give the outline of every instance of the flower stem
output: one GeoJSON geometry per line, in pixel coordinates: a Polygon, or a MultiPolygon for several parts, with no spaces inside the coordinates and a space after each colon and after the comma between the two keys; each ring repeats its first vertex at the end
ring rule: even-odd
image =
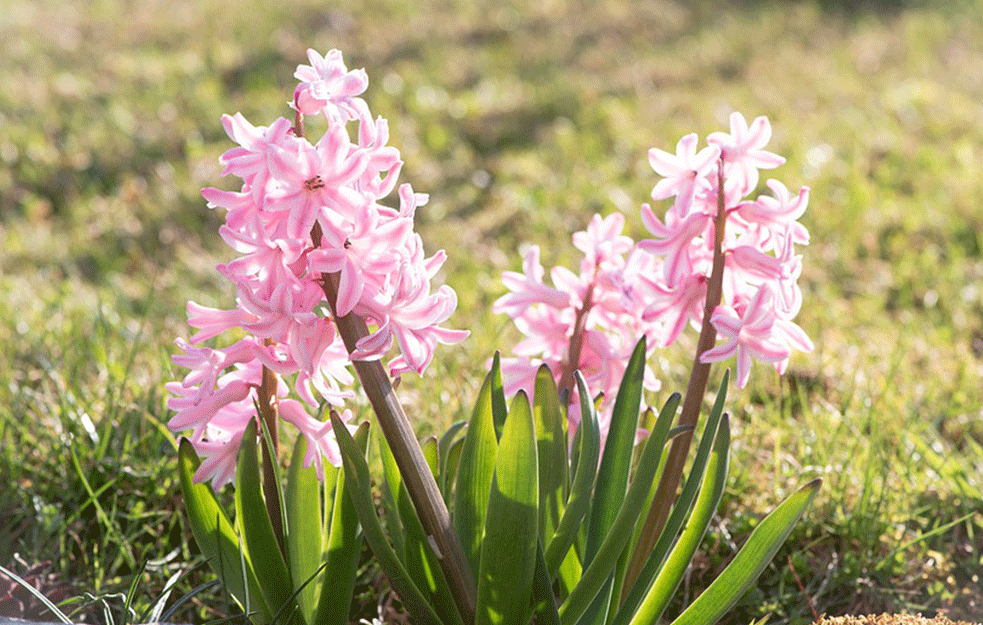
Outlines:
{"type": "MultiPolygon", "coordinates": [[[[714,311],[721,301],[724,266],[722,244],[726,220],[723,166],[722,159],[718,165],[717,213],[714,222],[714,245],[712,269],[708,282],[701,330],[679,421],[679,426],[696,426],[706,390],[710,371],[710,364],[701,362],[701,354],[713,348],[718,334],[710,321],[714,311]]],[[[693,437],[693,429],[674,438],[668,455],[666,467],[662,475],[633,555],[622,591],[622,602],[631,589],[663,529],[680,482],[683,468],[693,437]]]]}
{"type": "Polygon", "coordinates": [[[571,395],[575,372],[579,366],[587,317],[591,307],[594,284],[590,283],[585,293],[582,306],[577,312],[568,350],[568,357],[564,365],[558,390],[561,398],[566,402],[571,395]]]}
{"type": "MultiPolygon", "coordinates": [[[[432,538],[439,552],[437,556],[464,623],[474,623],[476,590],[470,567],[458,538],[452,526],[448,510],[423,454],[417,438],[397,397],[387,373],[379,360],[365,361],[352,360],[362,386],[371,404],[387,442],[391,449],[425,531],[432,538]]],[[[321,284],[332,311],[335,322],[349,353],[354,351],[359,340],[369,334],[365,320],[352,312],[340,318],[336,315],[336,304],[340,277],[338,273],[324,273],[321,284]]],[[[322,234],[319,225],[315,224],[311,234],[315,246],[319,246],[322,234]]]]}
{"type": "Polygon", "coordinates": [[[274,373],[264,365],[262,369],[262,380],[258,393],[258,407],[264,425],[258,430],[262,433],[264,427],[269,433],[269,439],[272,443],[272,449],[267,443],[267,438],[263,435],[261,439],[263,458],[263,488],[268,514],[281,552],[285,554],[285,542],[279,492],[274,466],[278,459],[277,451],[278,447],[278,430],[277,423],[278,419],[276,403],[276,389],[277,383],[274,373]]]}

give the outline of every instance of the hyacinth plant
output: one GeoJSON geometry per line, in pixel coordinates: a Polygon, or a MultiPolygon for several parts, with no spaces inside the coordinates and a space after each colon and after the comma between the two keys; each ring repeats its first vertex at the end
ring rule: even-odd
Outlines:
{"type": "MultiPolygon", "coordinates": [[[[503,277],[510,292],[496,303],[526,336],[510,360],[495,355],[469,422],[455,424],[440,438],[417,443],[389,377],[426,370],[438,343],[456,343],[468,333],[443,327],[457,304],[450,287],[430,288],[444,257],[440,252],[428,258],[413,228],[413,213],[428,199],[405,185],[397,187],[398,209],[384,204],[396,187],[401,163],[382,118],[373,119],[361,95],[368,86],[364,70],[349,71],[336,50],[323,57],[311,50],[292,98],[294,117],[256,128],[239,115],[222,118],[227,133],[238,145],[221,157],[226,171],[244,181],[239,192],[204,190],[209,206],[227,209],[220,234],[240,256],[218,268],[237,288],[236,309],[221,310],[188,303],[189,324],[198,330],[173,359],[191,372],[171,385],[172,429],[193,431],[180,445],[180,467],[187,511],[197,542],[228,590],[254,622],[346,623],[363,537],[405,609],[420,623],[655,623],[661,618],[718,505],[726,479],[730,433],[723,407],[729,376],[725,373],[685,482],[676,496],[713,362],[737,356],[737,382],[746,385],[752,357],[785,369],[792,351],[812,349],[808,338],[792,321],[802,303],[796,281],[802,262],[793,249],[809,240],[798,219],[807,204],[807,189],[792,197],[781,183],[767,182],[774,195],[745,199],[758,185],[758,169],[777,166],[783,159],[764,150],[771,133],[767,120],[732,116],[730,134],[715,133],[698,153],[696,134],[680,140],[676,156],[654,149],[649,160],[663,179],[653,190],[653,199],[676,198],[663,221],[646,205],[641,218],[655,238],[636,244],[622,233],[622,217],[595,218],[573,242],[585,255],[579,275],[557,267],[547,287],[537,248],[529,248],[522,272],[503,277]],[[652,350],[670,345],[689,323],[700,328],[699,345],[678,426],[671,427],[682,398],[674,393],[659,413],[642,409],[643,390],[659,385],[645,361],[652,350]],[[381,426],[383,523],[377,514],[368,466],[368,422],[355,426],[343,403],[352,396],[353,367],[381,426]],[[285,476],[280,475],[280,428],[284,421],[299,432],[285,476]],[[234,524],[218,505],[213,488],[236,483],[234,524]],[[319,118],[325,129],[316,144],[305,136],[305,116],[319,118]],[[228,330],[235,340],[222,348],[203,344],[228,330]]],[[[713,622],[736,602],[772,557],[819,488],[817,480],[791,496],[763,521],[721,576],[677,619],[680,624],[713,622]]]]}
{"type": "MultiPolygon", "coordinates": [[[[311,416],[343,405],[354,379],[347,366],[353,366],[395,454],[427,531],[443,554],[462,612],[472,612],[473,586],[446,509],[389,379],[410,372],[422,373],[431,361],[437,344],[459,342],[469,333],[441,326],[456,308],[456,293],[445,285],[432,292],[431,280],[445,259],[441,251],[428,258],[413,227],[414,212],[428,199],[405,184],[398,188],[398,208],[379,203],[396,188],[401,164],[399,152],[389,144],[386,120],[373,117],[362,97],[368,82],[364,70],[349,71],[337,49],[324,57],[310,50],[310,64],[297,67],[293,122],[281,117],[268,126],[254,126],[239,114],[221,119],[229,137],[238,145],[221,156],[224,171],[243,180],[240,191],[203,190],[209,206],[227,209],[220,235],[240,256],[217,269],[237,287],[236,308],[227,311],[188,302],[188,324],[198,330],[189,341],[178,340],[176,363],[191,370],[181,382],[169,383],[172,430],[194,430],[180,447],[187,500],[203,502],[195,515],[198,542],[215,546],[204,550],[213,557],[225,554],[219,571],[244,608],[251,587],[263,590],[259,614],[268,621],[288,603],[291,565],[311,553],[330,555],[335,540],[352,557],[358,557],[357,532],[335,535],[334,513],[347,533],[341,483],[323,493],[327,506],[316,526],[325,528],[324,544],[289,528],[300,523],[284,517],[277,472],[280,422],[290,423],[304,439],[303,464],[327,485],[326,465],[341,465],[332,422],[311,416]],[[246,557],[235,584],[228,584],[228,571],[238,560],[219,547],[240,546],[232,526],[218,514],[214,498],[196,484],[209,480],[215,488],[236,479],[238,523],[246,557]],[[305,138],[305,116],[321,116],[327,127],[316,144],[305,138]],[[203,347],[202,342],[229,330],[246,335],[224,348],[203,347]],[[263,495],[253,486],[257,432],[263,452],[263,495]],[[258,508],[269,514],[251,526],[243,513],[255,515],[258,508]],[[380,364],[395,344],[399,353],[384,366],[380,364]],[[252,506],[240,500],[252,493],[252,506]]],[[[312,506],[318,496],[294,461],[286,495],[298,509],[312,506]]],[[[315,582],[302,602],[303,616],[310,623],[318,610],[337,600],[326,595],[318,609],[312,597],[318,585],[334,593],[339,588],[315,582]]],[[[352,414],[344,410],[339,422],[346,423],[352,414]]],[[[294,577],[307,571],[294,567],[294,577]]]]}

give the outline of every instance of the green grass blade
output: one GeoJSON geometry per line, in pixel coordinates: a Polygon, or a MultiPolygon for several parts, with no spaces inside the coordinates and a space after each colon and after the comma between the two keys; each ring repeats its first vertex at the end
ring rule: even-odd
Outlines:
{"type": "MultiPolygon", "coordinates": [[[[287,472],[285,493],[286,541],[291,578],[298,584],[307,581],[321,567],[322,519],[321,485],[314,467],[303,467],[304,456],[309,442],[298,436],[287,472]]],[[[301,615],[308,625],[313,625],[321,586],[321,579],[319,575],[298,594],[297,599],[301,615]]]]}
{"type": "Polygon", "coordinates": [[[571,485],[570,495],[559,524],[548,544],[545,555],[547,569],[551,578],[555,578],[581,528],[582,521],[590,510],[591,500],[600,450],[600,436],[597,418],[593,403],[590,399],[586,382],[578,370],[575,374],[581,407],[581,422],[576,438],[579,459],[577,465],[576,474],[571,485]]]}
{"type": "MultiPolygon", "coordinates": [[[[333,503],[329,506],[325,503],[325,514],[330,514],[325,546],[322,556],[324,569],[316,615],[317,625],[343,625],[347,623],[362,544],[361,528],[357,511],[348,491],[347,483],[343,476],[345,469],[336,469],[334,473],[336,484],[332,495],[333,503]]],[[[369,428],[366,421],[358,427],[352,437],[359,449],[367,449],[369,428]]]]}
{"type": "MultiPolygon", "coordinates": [[[[623,624],[636,612],[656,577],[679,531],[689,514],[690,509],[699,489],[713,445],[722,415],[729,377],[729,369],[724,374],[715,403],[708,416],[701,440],[686,481],[661,534],[634,584],[622,604],[614,621],[615,624],[623,624]]],[[[669,502],[657,502],[653,501],[652,505],[669,505],[669,502]]]]}
{"type": "Polygon", "coordinates": [[[563,623],[576,623],[588,608],[618,563],[632,534],[633,529],[645,505],[667,441],[671,424],[681,399],[677,392],[671,396],[661,411],[655,427],[644,447],[636,473],[622,505],[605,539],[576,586],[558,611],[563,623]]]}
{"type": "Polygon", "coordinates": [[[685,528],[631,622],[634,625],[658,622],[676,591],[695,552],[703,538],[722,497],[727,476],[730,439],[729,419],[725,414],[721,422],[699,494],[685,528]]]}
{"type": "Polygon", "coordinates": [[[538,539],[538,462],[535,432],[531,409],[525,392],[520,391],[513,400],[504,428],[489,499],[484,539],[482,543],[476,614],[476,625],[526,623],[531,613],[531,597],[538,539]]]}
{"type": "Polygon", "coordinates": [[[143,611],[139,617],[137,622],[142,623],[160,623],[162,614],[169,598],[177,582],[183,580],[189,571],[178,571],[171,576],[165,583],[164,587],[154,602],[143,611]]]}
{"type": "Polygon", "coordinates": [[[533,402],[533,413],[538,449],[540,501],[539,532],[543,541],[552,536],[558,525],[562,513],[564,493],[567,483],[568,460],[567,455],[568,445],[566,431],[563,425],[564,419],[554,378],[548,366],[542,365],[537,372],[533,402]]]}
{"type": "MultiPolygon", "coordinates": [[[[160,616],[159,620],[148,621],[158,623],[169,623],[172,616],[185,604],[199,594],[220,584],[219,580],[212,580],[196,587],[184,595],[160,616]]],[[[267,622],[271,619],[267,618],[264,622],[256,619],[255,613],[250,619],[254,623],[267,622]]]]}
{"type": "Polygon", "coordinates": [[[193,534],[200,550],[234,600],[244,609],[258,609],[260,614],[252,616],[256,623],[267,623],[273,617],[260,590],[250,558],[241,548],[239,540],[228,517],[219,504],[209,484],[197,484],[193,482],[193,474],[200,464],[191,442],[182,438],[179,445],[179,474],[186,511],[193,534]]]}
{"type": "MultiPolygon", "coordinates": [[[[608,533],[615,518],[622,505],[627,487],[641,403],[646,351],[646,341],[644,335],[636,345],[625,371],[617,395],[598,473],[588,525],[583,562],[588,567],[608,533]]],[[[584,625],[604,622],[610,600],[612,587],[608,582],[585,614],[584,625]]]]}
{"type": "Polygon", "coordinates": [[[243,544],[252,562],[256,577],[267,604],[274,613],[281,611],[290,600],[292,585],[289,571],[274,534],[262,493],[257,440],[257,429],[255,419],[247,428],[243,436],[238,458],[235,499],[237,522],[242,534],[243,544]]]}
{"type": "Polygon", "coordinates": [[[712,625],[730,609],[754,582],[769,563],[813,500],[823,481],[818,478],[804,486],[785,500],[759,524],[729,565],[693,603],[674,621],[671,625],[712,625]]]}
{"type": "Polygon", "coordinates": [[[389,580],[391,586],[415,620],[425,625],[442,623],[417,586],[413,582],[408,573],[387,540],[377,515],[371,491],[371,477],[364,454],[336,414],[331,416],[343,461],[343,474],[347,492],[356,511],[366,539],[377,561],[389,580]]]}
{"type": "Polygon", "coordinates": [[[125,623],[137,622],[130,620],[131,615],[135,620],[136,616],[135,611],[131,607],[139,585],[145,572],[148,561],[147,559],[143,559],[140,564],[137,573],[134,575],[125,597],[122,613],[122,617],[125,623]]]}
{"type": "Polygon", "coordinates": [[[37,598],[54,616],[67,625],[73,625],[70,619],[32,584],[26,581],[11,571],[0,565],[0,572],[7,576],[37,598]]]}
{"type": "MultiPolygon", "coordinates": [[[[94,491],[87,478],[76,453],[75,443],[71,442],[69,446],[73,467],[79,480],[89,497],[88,501],[92,503],[96,511],[97,517],[104,526],[108,537],[112,538],[118,545],[125,545],[126,543],[122,536],[118,524],[110,520],[110,516],[106,513],[98,498],[98,494],[94,491]]],[[[136,561],[129,548],[121,548],[121,552],[129,565],[133,568],[137,567],[136,561]]],[[[100,493],[117,481],[115,477],[100,489],[100,493]]]]}
{"type": "Polygon", "coordinates": [[[496,434],[496,388],[501,389],[500,355],[496,352],[491,369],[485,378],[469,423],[459,462],[454,495],[453,524],[476,579],[478,572],[482,539],[489,494],[493,478],[498,450],[498,438],[496,434]]]}

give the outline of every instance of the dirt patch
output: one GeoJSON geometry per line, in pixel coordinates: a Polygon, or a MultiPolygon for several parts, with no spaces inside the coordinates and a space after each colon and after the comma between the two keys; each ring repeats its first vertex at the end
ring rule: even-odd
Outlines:
{"type": "Polygon", "coordinates": [[[975,625],[966,621],[953,621],[945,617],[940,616],[932,618],[927,618],[920,615],[896,614],[879,614],[881,615],[848,616],[828,617],[820,620],[817,625],[975,625]]]}

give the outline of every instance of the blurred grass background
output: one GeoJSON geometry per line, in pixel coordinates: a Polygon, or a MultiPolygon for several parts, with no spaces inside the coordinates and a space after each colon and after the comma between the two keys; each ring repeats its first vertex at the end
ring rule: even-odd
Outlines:
{"type": "MultiPolygon", "coordinates": [[[[818,346],[815,353],[796,357],[785,379],[759,365],[748,388],[732,397],[736,448],[725,505],[682,592],[690,598],[709,582],[760,516],[798,485],[819,474],[827,479],[816,505],[729,622],[808,623],[813,610],[834,614],[903,609],[983,620],[983,215],[983,4],[979,0],[930,3],[825,1],[494,2],[375,0],[174,3],[163,0],[6,0],[0,14],[0,517],[0,564],[18,571],[45,561],[48,588],[67,585],[80,619],[135,618],[196,555],[180,506],[163,384],[181,374],[168,363],[174,336],[187,336],[185,301],[227,307],[234,295],[213,268],[231,255],[216,233],[223,216],[206,210],[199,188],[234,184],[220,178],[217,156],[230,146],[218,117],[239,110],[256,125],[286,114],[293,71],[308,49],[343,49],[348,66],[368,70],[370,108],[390,120],[392,140],[406,160],[402,178],[432,199],[418,214],[418,228],[430,250],[446,248],[449,258],[441,277],[461,297],[454,323],[475,333],[465,344],[442,350],[424,379],[405,379],[400,391],[424,435],[466,415],[487,358],[517,339],[506,318],[489,314],[504,270],[517,268],[523,242],[540,243],[547,266],[575,260],[569,237],[596,212],[622,211],[635,239],[646,237],[637,213],[657,179],[646,161],[649,146],[671,150],[683,133],[725,130],[729,112],[770,116],[775,132],[771,148],[789,160],[771,176],[812,190],[802,284],[807,300],[799,321],[818,346]],[[127,593],[137,613],[124,615],[127,593]]],[[[690,337],[658,360],[667,393],[684,385],[694,340],[690,337]]],[[[229,613],[217,594],[205,592],[171,619],[203,622],[229,613]]],[[[178,583],[174,598],[211,578],[201,568],[178,583]]],[[[373,602],[373,572],[365,572],[366,605],[373,602]]]]}

